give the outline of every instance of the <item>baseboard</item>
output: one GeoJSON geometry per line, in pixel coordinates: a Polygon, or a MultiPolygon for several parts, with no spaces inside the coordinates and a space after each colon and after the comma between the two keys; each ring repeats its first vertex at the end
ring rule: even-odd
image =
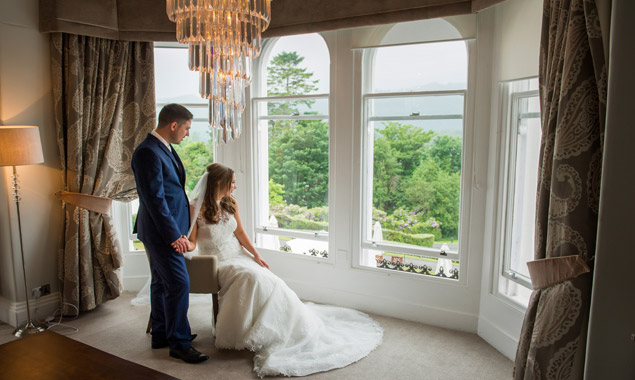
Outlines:
{"type": "Polygon", "coordinates": [[[123,284],[124,290],[133,293],[139,292],[144,286],[149,279],[149,275],[142,276],[131,276],[123,277],[123,284]]]}
{"type": "Polygon", "coordinates": [[[446,328],[474,333],[477,333],[478,315],[418,304],[395,298],[359,293],[333,288],[324,287],[302,282],[285,280],[288,285],[304,300],[343,306],[370,313],[446,328]]]}
{"type": "Polygon", "coordinates": [[[478,335],[488,343],[508,358],[513,361],[515,357],[518,344],[518,340],[496,326],[485,318],[478,318],[478,335]]]}
{"type": "Polygon", "coordinates": [[[7,299],[3,297],[0,297],[0,322],[2,322],[11,325],[15,327],[15,323],[10,323],[10,318],[11,314],[10,310],[12,305],[12,302],[7,299]]]}
{"type": "MultiPolygon", "coordinates": [[[[0,321],[15,327],[24,323],[27,321],[28,317],[25,301],[19,302],[14,302],[0,296],[0,321]]],[[[33,321],[44,321],[47,316],[53,315],[60,305],[60,293],[56,292],[36,299],[29,299],[29,305],[31,309],[31,317],[33,321]]]]}

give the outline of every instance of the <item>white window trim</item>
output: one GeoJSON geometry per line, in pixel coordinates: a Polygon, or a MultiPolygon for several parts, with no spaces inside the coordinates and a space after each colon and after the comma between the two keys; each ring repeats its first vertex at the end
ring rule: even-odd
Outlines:
{"type": "Polygon", "coordinates": [[[510,204],[513,200],[512,194],[514,189],[510,183],[512,174],[511,165],[515,165],[515,143],[512,147],[518,127],[518,118],[513,117],[517,111],[517,104],[520,99],[538,96],[540,90],[531,90],[512,92],[512,82],[535,79],[537,77],[531,77],[505,81],[499,85],[500,107],[500,127],[499,153],[498,204],[496,230],[495,260],[492,283],[492,293],[498,298],[518,310],[524,311],[527,305],[516,297],[509,296],[499,291],[500,283],[503,279],[511,281],[532,291],[531,279],[518,273],[514,276],[509,268],[509,257],[510,253],[508,248],[510,240],[511,228],[505,228],[512,217],[510,204]]]}
{"type": "MultiPolygon", "coordinates": [[[[513,207],[511,204],[513,201],[511,194],[514,194],[516,185],[511,179],[512,175],[512,169],[516,170],[516,161],[517,137],[519,124],[519,120],[523,115],[518,108],[521,99],[526,99],[538,96],[538,90],[531,91],[515,92],[511,94],[511,101],[509,115],[510,128],[506,131],[507,135],[506,159],[509,160],[505,175],[507,190],[503,195],[505,197],[504,226],[510,225],[513,218],[513,207]]],[[[530,278],[511,269],[511,228],[506,228],[504,232],[504,238],[502,242],[502,275],[506,278],[523,286],[529,289],[532,287],[530,278]]]]}
{"type": "MultiPolygon", "coordinates": [[[[373,153],[364,148],[367,146],[367,135],[364,131],[367,119],[364,100],[365,96],[384,95],[371,93],[367,90],[372,87],[372,71],[364,69],[372,65],[374,48],[357,48],[353,50],[353,59],[355,67],[355,82],[361,84],[354,87],[354,105],[359,105],[355,111],[355,155],[360,158],[356,161],[354,193],[360,195],[352,211],[354,216],[353,223],[356,227],[353,233],[353,244],[353,255],[352,269],[371,272],[382,272],[387,275],[408,278],[416,278],[422,281],[444,281],[465,287],[468,283],[468,258],[471,238],[469,224],[475,222],[470,220],[470,214],[473,208],[479,205],[472,205],[472,198],[480,189],[480,185],[473,186],[473,180],[476,175],[473,163],[477,143],[474,134],[476,77],[476,39],[461,39],[466,43],[468,65],[467,72],[467,90],[458,90],[466,93],[464,98],[462,162],[459,220],[459,252],[454,252],[460,263],[458,281],[450,278],[422,275],[398,271],[394,271],[360,265],[363,249],[371,248],[376,249],[373,242],[365,241],[363,230],[364,226],[365,208],[364,201],[373,202],[366,199],[369,195],[368,184],[362,187],[363,180],[373,177],[364,171],[373,170],[364,162],[373,153]]],[[[438,250],[429,250],[421,256],[431,257],[441,257],[456,260],[453,256],[442,256],[438,250]]],[[[400,245],[398,249],[403,250],[410,249],[400,245]]],[[[420,43],[447,42],[443,40],[420,43]]],[[[417,248],[420,253],[425,249],[417,248]]],[[[410,43],[403,45],[414,45],[410,43]]]]}
{"type": "MultiPolygon", "coordinates": [[[[465,113],[465,106],[467,95],[467,90],[450,90],[446,91],[427,91],[392,93],[372,93],[364,94],[362,103],[364,119],[363,124],[367,126],[371,121],[416,120],[447,119],[462,119],[465,126],[465,115],[397,116],[381,116],[369,117],[369,100],[396,97],[402,98],[409,97],[459,95],[463,96],[463,108],[465,113]]],[[[459,252],[453,251],[447,251],[442,253],[440,249],[424,247],[419,247],[410,245],[395,243],[383,243],[377,242],[364,238],[364,234],[362,234],[361,246],[365,249],[387,250],[430,258],[447,258],[453,260],[460,260],[459,252]]],[[[366,178],[363,199],[365,199],[367,205],[372,203],[372,191],[373,165],[371,165],[373,154],[372,145],[368,140],[370,135],[366,132],[363,136],[364,144],[362,149],[364,153],[363,162],[365,177],[366,178]]],[[[362,224],[373,218],[369,214],[369,208],[363,205],[362,210],[362,224]]],[[[369,230],[373,227],[365,225],[361,227],[369,230]]]]}
{"type": "MultiPolygon", "coordinates": [[[[329,126],[329,179],[334,173],[334,150],[332,137],[334,125],[331,97],[330,93],[277,96],[260,96],[266,89],[266,59],[277,42],[280,38],[272,38],[264,41],[260,56],[253,64],[252,69],[260,75],[253,75],[261,80],[252,82],[250,92],[259,95],[250,97],[249,115],[245,115],[244,120],[251,120],[251,127],[250,135],[255,137],[249,139],[245,139],[243,147],[250,152],[252,165],[257,170],[252,170],[252,205],[258,205],[251,210],[250,215],[252,221],[247,227],[253,234],[254,240],[257,250],[269,254],[334,265],[336,257],[332,227],[334,215],[331,209],[334,199],[334,181],[329,180],[329,232],[314,232],[270,227],[260,225],[261,213],[264,208],[268,215],[268,199],[260,190],[261,183],[268,183],[268,144],[264,149],[259,143],[266,137],[266,131],[262,131],[259,126],[259,121],[266,120],[328,120],[329,126]],[[328,242],[328,257],[324,258],[272,249],[258,246],[256,234],[260,234],[300,238],[303,239],[328,242]],[[258,103],[269,101],[286,100],[303,100],[305,99],[327,99],[328,103],[329,115],[258,115],[258,103]],[[263,171],[263,166],[267,169],[263,171]],[[263,203],[267,206],[263,208],[263,203]]],[[[324,40],[325,46],[329,49],[328,40],[320,33],[315,33],[324,40]]],[[[329,64],[333,67],[333,57],[331,53],[329,64]]],[[[329,88],[332,89],[333,84],[329,82],[329,88]]]]}
{"type": "Polygon", "coordinates": [[[122,202],[114,201],[112,207],[112,214],[113,222],[117,229],[118,236],[122,237],[121,246],[123,250],[123,255],[128,254],[146,252],[142,250],[138,250],[130,247],[134,247],[131,243],[132,241],[137,240],[137,234],[133,233],[132,216],[132,202],[122,202]]]}

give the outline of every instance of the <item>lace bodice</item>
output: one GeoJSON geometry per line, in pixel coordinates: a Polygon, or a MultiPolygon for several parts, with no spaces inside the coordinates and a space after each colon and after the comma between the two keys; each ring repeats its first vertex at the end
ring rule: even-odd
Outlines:
{"type": "Polygon", "coordinates": [[[242,251],[241,245],[233,233],[237,227],[237,223],[233,214],[229,214],[221,217],[219,223],[215,224],[211,224],[206,221],[201,213],[197,219],[197,242],[200,255],[216,255],[220,261],[238,256],[242,251]]]}

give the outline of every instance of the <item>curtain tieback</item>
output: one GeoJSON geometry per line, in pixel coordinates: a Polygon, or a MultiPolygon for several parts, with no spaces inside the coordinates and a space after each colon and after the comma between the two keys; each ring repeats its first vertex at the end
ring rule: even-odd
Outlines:
{"type": "Polygon", "coordinates": [[[590,272],[590,268],[579,255],[567,256],[543,259],[527,262],[533,289],[536,290],[542,289],[573,278],[585,273],[590,272]]]}
{"type": "Polygon", "coordinates": [[[112,199],[104,197],[96,196],[73,192],[62,191],[58,191],[54,194],[58,199],[75,206],[80,207],[93,212],[104,214],[109,214],[112,206],[112,199]]]}

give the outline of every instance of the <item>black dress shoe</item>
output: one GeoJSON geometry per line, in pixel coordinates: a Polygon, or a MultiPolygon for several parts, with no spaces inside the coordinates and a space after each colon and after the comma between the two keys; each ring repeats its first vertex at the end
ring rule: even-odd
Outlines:
{"type": "MultiPolygon", "coordinates": [[[[152,349],[158,349],[165,348],[169,346],[169,343],[167,339],[164,339],[160,340],[152,340],[152,349]]],[[[191,335],[191,339],[190,341],[194,340],[197,336],[197,334],[193,334],[191,335]]]]}
{"type": "Polygon", "coordinates": [[[199,363],[208,360],[210,356],[203,354],[192,347],[182,350],[169,349],[169,356],[180,359],[188,363],[199,363]]]}

